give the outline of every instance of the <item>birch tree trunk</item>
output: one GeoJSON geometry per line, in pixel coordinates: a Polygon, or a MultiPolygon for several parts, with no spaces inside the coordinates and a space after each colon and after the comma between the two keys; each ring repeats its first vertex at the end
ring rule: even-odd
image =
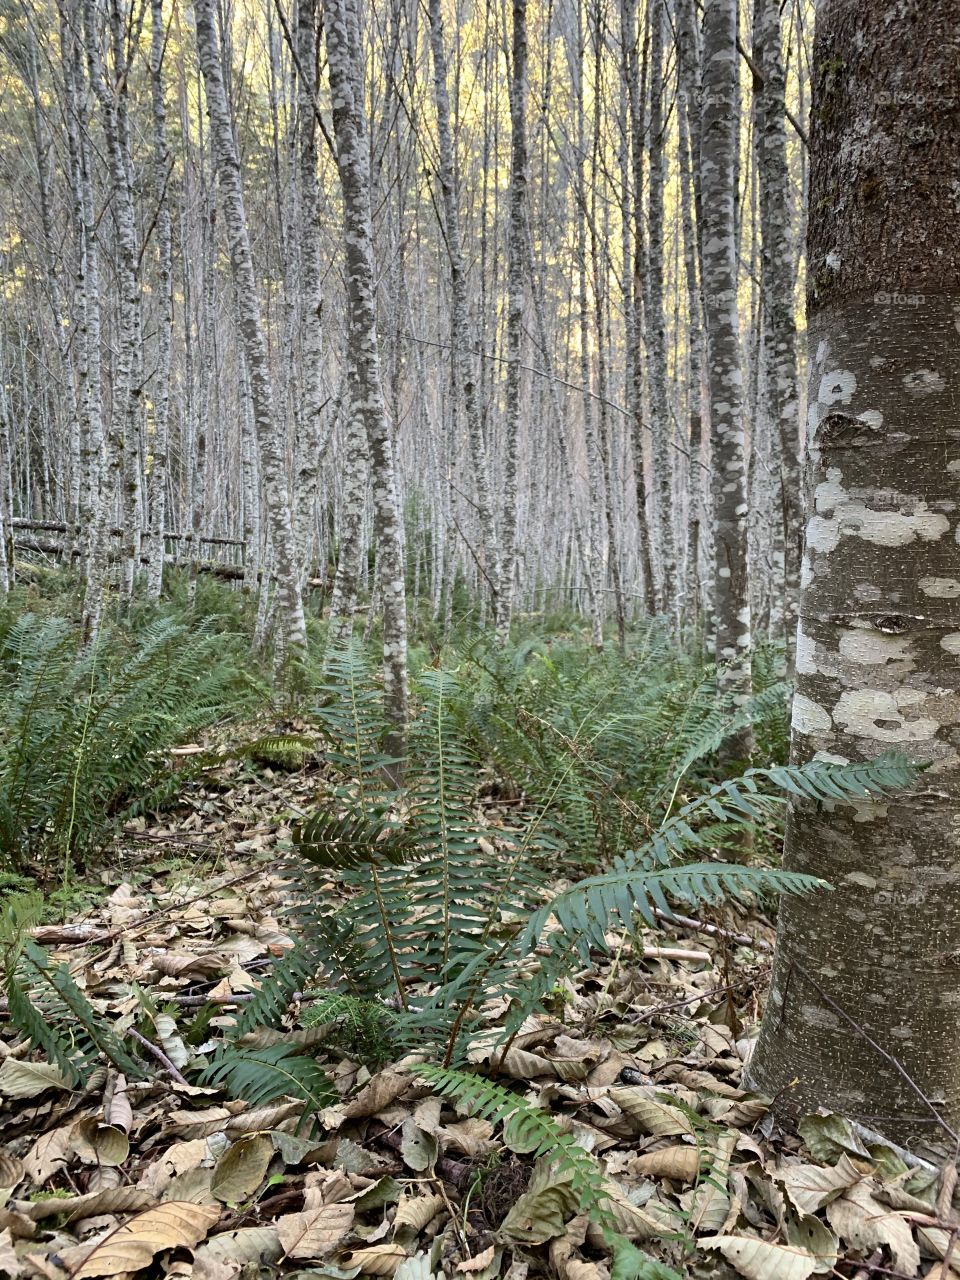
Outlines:
{"type": "Polygon", "coordinates": [[[498,611],[500,588],[500,555],[490,485],[487,455],[473,364],[466,344],[469,327],[467,280],[461,237],[459,204],[460,192],[451,121],[441,0],[429,0],[430,40],[433,62],[439,150],[439,175],[444,215],[445,246],[450,268],[451,307],[450,312],[450,341],[455,384],[462,395],[474,478],[477,512],[484,544],[484,572],[489,582],[494,612],[498,611]]]}
{"type": "Polygon", "coordinates": [[[213,0],[196,0],[195,7],[199,59],[204,79],[214,154],[221,194],[233,273],[238,321],[249,379],[264,488],[288,650],[299,651],[306,645],[306,630],[300,583],[301,573],[292,524],[290,498],[281,436],[274,414],[273,394],[243,198],[239,159],[225,90],[213,0]]]}
{"type": "Polygon", "coordinates": [[[752,1071],[755,1082],[791,1111],[826,1105],[904,1142],[943,1139],[937,1115],[955,1130],[960,1124],[960,753],[960,578],[956,537],[960,475],[960,269],[956,249],[960,160],[960,11],[920,0],[823,0],[816,18],[808,240],[811,363],[808,444],[809,491],[793,718],[793,758],[864,759],[893,748],[930,765],[909,794],[855,808],[796,805],[789,820],[784,865],[828,878],[835,890],[807,901],[786,898],[781,907],[773,979],[752,1071]]]}
{"type": "MultiPolygon", "coordinates": [[[[737,191],[735,181],[739,121],[736,110],[738,59],[736,44],[736,0],[706,0],[704,21],[702,131],[701,135],[702,245],[713,469],[713,502],[715,513],[715,600],[716,656],[720,663],[720,686],[740,703],[749,696],[751,685],[750,654],[751,633],[747,570],[747,496],[744,448],[743,387],[738,326],[735,209],[737,191]]],[[[752,735],[746,729],[724,744],[728,758],[740,760],[750,755],[752,735]]]]}
{"type": "Polygon", "coordinates": [[[407,623],[401,517],[392,432],[388,421],[382,389],[376,305],[376,283],[371,216],[371,184],[360,36],[355,0],[325,0],[325,24],[338,169],[342,186],[349,325],[348,353],[353,379],[351,409],[363,422],[370,453],[379,586],[383,604],[385,709],[397,736],[402,734],[407,720],[407,623]]]}
{"type": "Polygon", "coordinates": [[[663,26],[664,18],[662,0],[650,0],[649,14],[650,32],[649,192],[648,199],[648,299],[644,330],[649,357],[648,379],[653,448],[653,461],[659,548],[658,610],[669,617],[675,630],[678,626],[677,605],[680,594],[677,572],[676,540],[674,526],[673,457],[673,426],[667,398],[666,342],[663,298],[664,284],[664,219],[663,26]]]}
{"type": "Polygon", "coordinates": [[[644,450],[643,351],[641,340],[643,288],[647,273],[644,233],[640,213],[642,204],[644,139],[642,94],[639,74],[637,9],[636,0],[621,0],[621,20],[623,48],[623,72],[627,94],[632,182],[630,200],[633,213],[633,260],[625,260],[623,270],[632,272],[632,285],[627,313],[628,373],[627,397],[630,414],[631,440],[637,519],[637,543],[644,604],[647,613],[652,616],[656,611],[656,593],[648,516],[644,450]]]}
{"type": "Polygon", "coordinates": [[[317,95],[316,0],[299,0],[297,34],[299,145],[299,167],[300,311],[303,402],[299,437],[297,441],[297,538],[301,565],[308,570],[317,531],[316,507],[322,438],[323,392],[323,344],[321,278],[322,268],[319,224],[316,132],[316,109],[317,95]]]}
{"type": "Polygon", "coordinates": [[[168,190],[171,173],[171,160],[167,135],[163,72],[163,62],[166,39],[162,0],[151,0],[151,44],[150,65],[153,111],[154,136],[153,173],[157,200],[156,229],[158,265],[157,364],[153,388],[153,434],[149,446],[152,460],[149,481],[149,510],[150,532],[147,592],[149,598],[155,600],[160,598],[163,578],[170,392],[174,314],[173,309],[173,262],[172,229],[168,190]]]}
{"type": "Polygon", "coordinates": [[[124,595],[130,596],[139,559],[140,534],[140,460],[139,443],[141,390],[138,377],[142,348],[142,325],[139,257],[125,99],[129,69],[125,53],[124,20],[115,3],[111,9],[110,24],[115,53],[113,70],[117,82],[116,89],[108,85],[102,50],[101,24],[97,0],[84,0],[83,13],[85,46],[91,87],[100,106],[111,182],[113,215],[116,228],[118,255],[117,267],[119,295],[117,352],[113,373],[111,425],[108,449],[121,480],[122,556],[121,581],[124,595]]]}
{"type": "Polygon", "coordinates": [[[517,472],[521,415],[521,357],[522,353],[524,276],[523,267],[526,230],[527,162],[526,122],[527,92],[527,57],[526,0],[512,0],[512,57],[510,73],[510,95],[511,144],[508,243],[506,347],[507,368],[505,392],[506,407],[501,569],[496,620],[497,633],[502,643],[508,638],[512,609],[517,558],[517,511],[518,495],[517,472]]]}
{"type": "Polygon", "coordinates": [[[799,403],[794,306],[794,264],[789,215],[785,128],[785,82],[781,49],[779,0],[754,0],[753,57],[763,79],[756,91],[756,139],[762,243],[762,297],[771,343],[769,353],[772,411],[779,435],[779,449],[784,555],[784,634],[789,668],[792,672],[798,607],[802,528],[802,500],[800,466],[799,403]]]}

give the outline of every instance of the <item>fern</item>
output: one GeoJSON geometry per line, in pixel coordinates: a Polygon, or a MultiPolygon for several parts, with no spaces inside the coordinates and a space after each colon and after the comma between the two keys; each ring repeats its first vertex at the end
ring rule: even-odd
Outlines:
{"type": "Polygon", "coordinates": [[[170,619],[155,620],[132,639],[117,630],[103,635],[96,646],[85,646],[69,622],[23,614],[0,639],[0,864],[16,870],[35,863],[42,877],[65,870],[102,849],[130,809],[170,774],[163,756],[168,748],[240,706],[246,693],[222,641],[211,629],[189,629],[170,619]]]}
{"type": "Polygon", "coordinates": [[[244,1099],[254,1106],[263,1106],[282,1097],[291,1095],[303,1098],[317,1112],[336,1100],[339,1096],[326,1073],[313,1057],[299,1055],[297,1046],[279,1044],[262,1048],[244,1049],[231,1045],[206,1068],[201,1077],[204,1084],[225,1089],[232,1097],[244,1099]]]}
{"type": "Polygon", "coordinates": [[[451,1100],[471,1115],[502,1125],[520,1148],[534,1157],[547,1156],[555,1166],[558,1176],[568,1175],[583,1208],[600,1226],[604,1226],[603,1208],[606,1198],[603,1174],[596,1160],[580,1146],[571,1135],[562,1132],[550,1114],[490,1079],[466,1072],[425,1064],[412,1067],[411,1071],[441,1096],[451,1100]]]}
{"type": "Polygon", "coordinates": [[[692,906],[766,891],[803,893],[830,887],[816,877],[775,869],[704,862],[671,866],[689,850],[704,848],[704,833],[692,825],[699,816],[708,816],[719,824],[757,824],[781,809],[785,798],[761,790],[761,782],[770,782],[782,791],[807,801],[844,803],[897,791],[913,782],[919,769],[901,756],[884,756],[869,762],[838,766],[815,760],[805,765],[752,770],[739,779],[722,782],[690,802],[635,852],[616,859],[610,872],[580,880],[532,915],[525,928],[521,945],[531,948],[537,944],[551,915],[565,934],[576,942],[583,956],[591,945],[605,950],[604,933],[612,916],[617,915],[623,926],[628,928],[635,912],[649,925],[655,925],[654,907],[670,915],[669,896],[692,906]]]}
{"type": "MultiPolygon", "coordinates": [[[[580,1208],[603,1233],[606,1242],[615,1252],[614,1273],[622,1280],[681,1280],[676,1274],[631,1244],[613,1228],[610,1204],[611,1187],[596,1159],[584,1150],[570,1134],[563,1132],[550,1114],[489,1079],[469,1073],[428,1065],[418,1065],[411,1070],[436,1092],[471,1114],[503,1126],[511,1145],[532,1155],[549,1161],[552,1174],[557,1181],[568,1180],[580,1208]]],[[[675,1232],[664,1230],[664,1238],[677,1238],[675,1232]]]]}
{"type": "Polygon", "coordinates": [[[231,753],[235,758],[245,758],[264,764],[290,770],[300,769],[314,752],[316,744],[313,739],[301,734],[289,733],[272,733],[260,737],[233,749],[231,753]]]}
{"type": "Polygon", "coordinates": [[[96,1010],[76,984],[66,964],[51,966],[46,951],[25,935],[26,921],[32,917],[27,913],[19,917],[19,936],[7,937],[4,958],[4,985],[11,1021],[32,1047],[42,1050],[50,1062],[55,1063],[71,1085],[79,1084],[102,1056],[134,1080],[148,1075],[142,1063],[132,1057],[105,1017],[96,1010]]]}

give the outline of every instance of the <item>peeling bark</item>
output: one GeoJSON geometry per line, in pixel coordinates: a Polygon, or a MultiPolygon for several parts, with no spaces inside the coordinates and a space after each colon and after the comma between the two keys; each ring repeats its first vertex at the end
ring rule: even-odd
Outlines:
{"type": "Polygon", "coordinates": [[[781,907],[774,975],[753,1070],[754,1081],[792,1111],[831,1106],[906,1144],[942,1139],[929,1106],[866,1037],[894,1057],[948,1124],[960,1125],[960,653],[960,263],[956,250],[960,156],[960,16],[954,6],[895,0],[864,7],[858,0],[825,0],[818,12],[815,48],[809,241],[811,353],[808,514],[802,578],[793,723],[794,758],[863,759],[893,748],[930,765],[911,793],[886,802],[832,810],[797,805],[789,818],[784,864],[831,880],[835,891],[807,901],[787,898],[781,907]]]}

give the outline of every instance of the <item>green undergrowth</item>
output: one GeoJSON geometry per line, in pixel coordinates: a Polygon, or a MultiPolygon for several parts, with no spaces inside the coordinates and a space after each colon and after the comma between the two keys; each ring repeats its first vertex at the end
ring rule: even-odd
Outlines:
{"type": "MultiPolygon", "coordinates": [[[[720,690],[716,669],[651,625],[635,629],[626,650],[594,651],[578,633],[516,635],[503,649],[474,636],[440,648],[414,670],[403,760],[387,755],[379,659],[359,641],[331,651],[313,619],[310,649],[291,682],[250,656],[242,635],[245,603],[216,626],[215,590],[109,621],[97,645],[83,645],[73,623],[42,608],[0,611],[0,866],[9,886],[0,917],[3,992],[15,1031],[68,1086],[105,1061],[130,1080],[150,1078],[158,1069],[132,1031],[176,1043],[186,1079],[260,1106],[291,1095],[305,1102],[304,1125],[338,1098],[324,1060],[337,1053],[375,1070],[414,1051],[424,1063],[419,1075],[441,1094],[525,1134],[538,1157],[554,1163],[585,1212],[603,1227],[609,1193],[595,1165],[548,1117],[494,1078],[527,1017],[548,1012],[575,972],[675,911],[735,900],[751,906],[766,895],[828,891],[820,880],[780,870],[776,856],[786,801],[848,803],[908,786],[916,771],[897,756],[860,764],[786,764],[786,689],[773,651],[755,655],[755,688],[747,706],[735,706],[720,690]],[[249,770],[314,771],[320,794],[285,849],[282,927],[294,940],[229,1024],[212,1003],[184,1017],[135,987],[135,1013],[116,1021],[95,1009],[71,974],[29,936],[45,909],[30,883],[66,879],[71,868],[96,865],[123,819],[170,802],[183,782],[168,768],[169,748],[215,727],[226,744],[217,749],[249,770]],[[731,777],[720,768],[721,746],[749,718],[757,740],[756,757],[731,777]],[[257,734],[231,742],[230,720],[258,719],[257,734]],[[297,708],[296,731],[261,724],[297,708]],[[747,831],[752,836],[753,862],[732,860],[747,831]]],[[[613,1235],[615,1276],[668,1275],[613,1235]]]]}

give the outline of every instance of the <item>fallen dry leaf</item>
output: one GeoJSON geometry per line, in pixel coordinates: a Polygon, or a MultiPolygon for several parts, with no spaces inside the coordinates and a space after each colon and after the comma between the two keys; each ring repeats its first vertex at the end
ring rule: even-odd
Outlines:
{"type": "Polygon", "coordinates": [[[136,1215],[96,1244],[78,1269],[73,1272],[73,1280],[84,1280],[88,1277],[111,1277],[138,1270],[148,1265],[159,1252],[180,1247],[193,1248],[219,1219],[220,1209],[184,1202],[167,1202],[136,1215]]]}

